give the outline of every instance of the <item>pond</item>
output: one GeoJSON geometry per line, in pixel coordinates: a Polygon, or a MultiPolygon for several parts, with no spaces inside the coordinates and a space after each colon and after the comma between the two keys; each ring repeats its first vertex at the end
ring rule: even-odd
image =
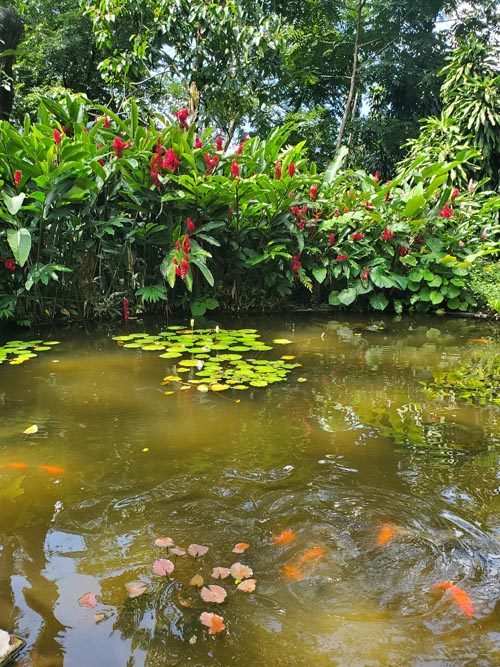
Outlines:
{"type": "MultiPolygon", "coordinates": [[[[39,347],[49,347],[23,364],[3,363],[0,369],[0,627],[26,639],[28,645],[15,664],[25,667],[89,666],[146,667],[189,664],[198,667],[250,666],[435,667],[500,665],[500,405],[475,406],[425,390],[436,369],[455,369],[500,352],[499,325],[458,318],[384,318],[383,322],[357,316],[323,317],[308,315],[221,322],[205,338],[246,326],[255,329],[270,350],[240,350],[239,357],[278,360],[290,367],[283,381],[250,384],[248,389],[203,390],[188,381],[210,363],[209,355],[183,366],[178,358],[162,358],[155,342],[167,326],[186,322],[117,324],[113,327],[35,332],[39,347]],[[176,555],[168,541],[179,547],[207,546],[205,555],[176,555]],[[148,345],[125,347],[139,331],[159,336],[148,345]],[[248,567],[217,580],[213,568],[230,568],[238,562],[248,567]],[[217,626],[205,627],[199,619],[205,611],[224,618],[217,626]],[[224,602],[204,601],[197,573],[204,579],[205,597],[227,592],[224,602]],[[157,573],[168,559],[175,567],[170,576],[157,573]],[[256,582],[253,593],[237,587],[250,578],[256,582]]],[[[188,329],[169,329],[171,336],[191,335],[188,329]]]]}

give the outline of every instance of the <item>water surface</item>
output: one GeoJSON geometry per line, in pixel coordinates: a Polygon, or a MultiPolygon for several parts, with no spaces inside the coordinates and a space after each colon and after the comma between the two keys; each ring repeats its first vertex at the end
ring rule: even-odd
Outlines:
{"type": "Polygon", "coordinates": [[[302,367],[293,370],[287,382],[246,391],[202,394],[194,389],[164,395],[161,378],[176,371],[175,360],[160,359],[157,353],[121,348],[111,337],[128,331],[161,329],[161,324],[130,323],[129,328],[71,329],[49,333],[62,344],[19,366],[0,366],[0,626],[25,638],[28,646],[17,663],[23,667],[50,667],[192,665],[198,667],[249,666],[435,667],[500,665],[500,465],[500,408],[492,406],[475,407],[427,396],[421,383],[431,379],[433,369],[454,367],[500,351],[499,328],[482,322],[459,319],[327,318],[297,316],[288,318],[220,322],[221,327],[256,327],[265,341],[286,337],[294,343],[276,348],[265,356],[295,355],[302,367]],[[170,581],[151,574],[152,561],[168,554],[153,544],[158,536],[170,536],[178,545],[201,544],[210,548],[201,559],[174,557],[176,569],[170,581]],[[209,576],[213,566],[229,566],[238,560],[252,568],[258,585],[254,594],[237,591],[232,578],[217,582],[209,576]],[[224,604],[204,603],[188,581],[198,571],[208,584],[222,584],[230,594],[224,604]],[[439,582],[453,582],[469,594],[475,615],[466,616],[447,591],[432,588],[439,582]],[[222,614],[228,629],[212,638],[198,621],[202,610],[222,614]],[[148,583],[148,594],[128,600],[124,584],[134,579],[148,583]],[[387,523],[402,529],[383,546],[376,543],[382,527],[387,523]],[[94,609],[82,608],[77,601],[89,591],[101,598],[94,609]],[[296,537],[290,545],[275,545],[274,536],[291,529],[296,537]],[[252,545],[242,555],[231,553],[238,541],[252,545]],[[301,560],[311,549],[321,549],[321,557],[301,560]],[[40,426],[36,435],[22,434],[31,423],[40,426]],[[286,572],[296,567],[302,579],[290,579],[286,572]],[[38,466],[52,466],[65,472],[48,472],[38,466]],[[12,462],[27,464],[25,468],[5,467],[12,462]]]}

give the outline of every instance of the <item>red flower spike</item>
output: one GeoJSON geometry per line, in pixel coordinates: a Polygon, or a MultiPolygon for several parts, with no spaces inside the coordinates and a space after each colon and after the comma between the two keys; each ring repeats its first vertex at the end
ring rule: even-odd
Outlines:
{"type": "Polygon", "coordinates": [[[368,278],[370,270],[371,270],[370,267],[366,267],[363,271],[360,276],[360,278],[362,281],[366,281],[368,278]]]}
{"type": "Polygon", "coordinates": [[[443,218],[449,218],[453,216],[453,211],[450,206],[446,203],[442,210],[438,210],[438,215],[443,218]]]}
{"type": "Polygon", "coordinates": [[[353,241],[360,240],[362,240],[365,236],[365,234],[363,233],[353,233],[351,238],[352,238],[353,241]]]}
{"type": "Polygon", "coordinates": [[[388,229],[387,225],[384,229],[384,230],[381,235],[381,238],[385,241],[392,239],[394,236],[394,232],[388,229]]]}
{"type": "Polygon", "coordinates": [[[62,136],[60,131],[58,129],[54,129],[53,133],[55,145],[56,145],[57,148],[60,145],[62,136]]]}
{"type": "Polygon", "coordinates": [[[238,163],[234,160],[231,165],[231,173],[233,178],[239,178],[239,167],[238,163]]]}
{"type": "Polygon", "coordinates": [[[14,174],[14,183],[16,188],[18,188],[22,177],[22,175],[21,171],[17,170],[16,170],[14,174]]]}
{"type": "Polygon", "coordinates": [[[315,200],[317,195],[318,186],[317,184],[313,184],[310,188],[310,196],[311,200],[315,200]]]}
{"type": "Polygon", "coordinates": [[[456,188],[452,191],[451,195],[451,199],[452,201],[458,197],[459,193],[460,193],[458,188],[456,188]]]}
{"type": "Polygon", "coordinates": [[[293,177],[295,173],[295,165],[292,161],[292,163],[290,163],[288,172],[290,177],[293,178],[293,177]]]}
{"type": "Polygon", "coordinates": [[[124,321],[128,321],[129,319],[129,303],[127,298],[123,298],[122,303],[123,313],[123,317],[124,321]]]}
{"type": "Polygon", "coordinates": [[[347,255],[343,255],[339,254],[338,256],[337,254],[336,260],[340,261],[344,261],[348,259],[348,257],[347,255]]]}
{"type": "Polygon", "coordinates": [[[191,234],[195,231],[196,227],[194,222],[188,217],[187,220],[187,230],[189,234],[191,234]]]}
{"type": "Polygon", "coordinates": [[[111,126],[110,121],[107,115],[104,115],[103,118],[103,127],[107,129],[109,129],[111,126]]]}
{"type": "Polygon", "coordinates": [[[202,148],[203,144],[203,143],[200,139],[198,134],[196,134],[195,137],[195,148],[200,149],[202,148]]]}
{"type": "Polygon", "coordinates": [[[378,183],[380,179],[379,178],[379,172],[380,171],[376,170],[373,178],[374,178],[375,183],[378,183]]]}
{"type": "Polygon", "coordinates": [[[334,245],[335,241],[335,237],[334,233],[331,233],[329,236],[329,244],[330,246],[334,245]]]}
{"type": "Polygon", "coordinates": [[[16,268],[16,264],[14,259],[12,258],[8,258],[4,260],[4,267],[9,271],[14,272],[16,268]]]}
{"type": "Polygon", "coordinates": [[[275,178],[276,180],[280,180],[282,175],[282,171],[281,164],[279,161],[276,161],[275,166],[275,178]]]}
{"type": "Polygon", "coordinates": [[[131,147],[131,140],[124,142],[120,137],[116,136],[113,142],[113,149],[116,157],[121,158],[123,155],[123,151],[131,147]]]}
{"type": "Polygon", "coordinates": [[[223,147],[223,137],[221,133],[219,133],[216,138],[216,150],[218,151],[222,151],[223,147]]]}

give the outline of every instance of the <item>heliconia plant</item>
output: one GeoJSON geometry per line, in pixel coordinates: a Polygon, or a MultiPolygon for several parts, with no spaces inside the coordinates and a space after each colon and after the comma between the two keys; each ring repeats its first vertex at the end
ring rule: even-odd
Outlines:
{"type": "Polygon", "coordinates": [[[123,116],[84,99],[68,97],[62,102],[43,98],[37,123],[26,120],[22,131],[3,121],[0,128],[0,213],[3,223],[0,233],[0,317],[29,321],[42,318],[123,315],[123,300],[127,300],[127,315],[161,304],[169,308],[189,304],[194,315],[218,306],[239,309],[283,304],[290,300],[340,307],[423,311],[438,308],[466,310],[475,304],[467,286],[467,275],[474,260],[497,249],[499,196],[484,190],[484,181],[459,190],[450,184],[449,173],[471,158],[470,152],[460,152],[452,162],[421,166],[418,160],[389,183],[382,183],[377,174],[343,170],[344,151],[340,151],[326,171],[318,175],[314,164],[306,161],[304,144],[286,145],[293,126],[276,127],[266,138],[244,137],[224,151],[217,130],[195,128],[182,110],[156,124],[143,124],[133,100],[123,116]]]}

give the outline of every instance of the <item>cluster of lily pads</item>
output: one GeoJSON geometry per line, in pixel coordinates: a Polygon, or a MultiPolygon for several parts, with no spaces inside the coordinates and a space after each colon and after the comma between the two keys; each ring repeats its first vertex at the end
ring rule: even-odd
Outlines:
{"type": "MultiPolygon", "coordinates": [[[[292,369],[302,366],[298,363],[293,363],[294,355],[284,355],[278,360],[257,359],[256,354],[271,351],[273,347],[260,340],[260,334],[254,329],[225,330],[218,327],[214,329],[187,329],[180,326],[169,326],[166,330],[155,335],[144,333],[134,333],[112,337],[123,348],[160,352],[159,357],[163,359],[177,359],[175,374],[168,375],[163,378],[162,385],[170,388],[163,393],[173,394],[175,389],[186,390],[196,386],[198,391],[206,393],[210,391],[219,392],[230,389],[245,390],[251,387],[263,387],[286,380],[292,369]]],[[[276,339],[272,342],[277,345],[285,345],[293,342],[287,339],[276,339]]]]}
{"type": "MultiPolygon", "coordinates": [[[[228,588],[247,593],[254,592],[257,583],[256,579],[251,578],[253,574],[252,568],[240,562],[235,562],[229,567],[217,566],[212,568],[209,575],[202,576],[199,571],[189,576],[189,582],[185,578],[186,572],[179,576],[176,559],[190,556],[194,559],[195,567],[199,569],[198,560],[209,551],[208,545],[190,544],[188,548],[177,546],[170,537],[158,537],[154,543],[157,548],[165,550],[166,554],[153,562],[151,568],[152,575],[163,580],[172,581],[174,576],[178,586],[175,591],[175,600],[180,607],[187,608],[192,607],[199,612],[200,606],[199,599],[204,603],[214,603],[219,605],[225,602],[228,594],[228,588]],[[213,580],[227,579],[232,580],[232,584],[225,587],[204,581],[208,576],[213,580]],[[196,591],[194,597],[191,591],[196,591]]],[[[156,590],[154,581],[135,580],[125,583],[127,597],[132,599],[149,594],[154,595],[156,590]]],[[[214,635],[226,629],[223,616],[210,611],[202,611],[199,616],[200,623],[207,627],[209,634],[214,635]]],[[[89,591],[79,598],[79,605],[88,608],[95,608],[100,602],[99,596],[89,591]]],[[[241,542],[233,546],[232,553],[243,554],[251,545],[241,542]]],[[[95,621],[99,622],[107,618],[106,611],[98,611],[94,616],[95,621]]]]}
{"type": "Polygon", "coordinates": [[[6,343],[0,347],[0,364],[6,362],[12,365],[18,365],[23,363],[32,358],[37,357],[39,352],[51,350],[53,346],[59,344],[59,341],[50,341],[36,340],[28,341],[14,340],[6,343]]]}

